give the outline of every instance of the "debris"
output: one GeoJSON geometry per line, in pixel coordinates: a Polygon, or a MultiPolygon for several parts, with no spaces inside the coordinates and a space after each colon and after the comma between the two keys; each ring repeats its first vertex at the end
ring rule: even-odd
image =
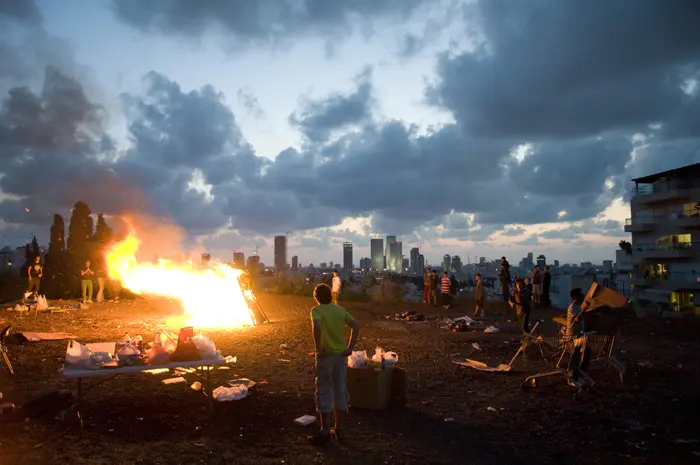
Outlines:
{"type": "Polygon", "coordinates": [[[445,418],[444,421],[447,422],[453,422],[454,420],[454,418],[448,417],[449,418],[445,418]]]}
{"type": "Polygon", "coordinates": [[[488,334],[495,333],[500,331],[497,327],[493,326],[489,326],[483,331],[488,334]]]}
{"type": "Polygon", "coordinates": [[[284,344],[280,344],[280,350],[285,350],[289,349],[288,345],[283,343],[284,344]]]}
{"type": "Polygon", "coordinates": [[[214,399],[221,402],[228,401],[240,400],[248,396],[248,388],[244,385],[240,384],[235,386],[229,387],[220,386],[213,390],[212,394],[213,394],[214,399]]]}
{"type": "Polygon", "coordinates": [[[196,381],[192,383],[190,387],[191,389],[197,391],[201,391],[202,387],[202,386],[201,382],[197,381],[196,381]]]}
{"type": "Polygon", "coordinates": [[[291,360],[285,359],[280,359],[277,361],[282,362],[291,363],[291,360]]]}
{"type": "Polygon", "coordinates": [[[387,319],[392,319],[396,321],[425,321],[425,316],[414,311],[405,311],[401,313],[396,313],[393,317],[389,316],[384,317],[387,319]]]}
{"type": "MultiPolygon", "coordinates": [[[[242,378],[238,379],[234,379],[226,382],[232,387],[238,385],[242,385],[249,389],[253,387],[257,384],[256,382],[247,378],[242,378]]],[[[266,381],[259,383],[262,384],[267,384],[267,382],[266,381]]]]}
{"type": "Polygon", "coordinates": [[[225,362],[230,364],[233,363],[237,363],[237,357],[235,356],[226,356],[225,358],[225,362]]]}
{"type": "Polygon", "coordinates": [[[453,361],[453,363],[459,365],[476,369],[480,371],[491,372],[509,372],[511,369],[511,365],[505,364],[501,364],[496,367],[488,367],[485,363],[469,359],[464,360],[466,361],[453,361]]]}
{"type": "Polygon", "coordinates": [[[489,406],[488,408],[487,406],[487,411],[494,412],[498,411],[493,407],[489,406]]]}
{"type": "Polygon", "coordinates": [[[154,375],[159,374],[166,373],[170,371],[168,368],[158,368],[154,369],[144,370],[143,372],[148,374],[152,374],[154,375]]]}
{"type": "Polygon", "coordinates": [[[173,378],[169,378],[162,381],[163,384],[172,384],[183,383],[186,381],[185,378],[181,377],[175,377],[173,378]]]}
{"type": "Polygon", "coordinates": [[[478,343],[474,342],[473,344],[472,342],[472,346],[475,350],[480,351],[481,349],[480,345],[478,343]]]}
{"type": "Polygon", "coordinates": [[[76,336],[69,333],[63,332],[47,333],[49,332],[23,332],[19,334],[21,334],[26,338],[28,342],[51,341],[74,339],[78,338],[76,336]]]}
{"type": "Polygon", "coordinates": [[[308,415],[304,415],[294,420],[294,423],[301,426],[307,426],[315,422],[316,421],[316,417],[314,416],[308,415]]]}

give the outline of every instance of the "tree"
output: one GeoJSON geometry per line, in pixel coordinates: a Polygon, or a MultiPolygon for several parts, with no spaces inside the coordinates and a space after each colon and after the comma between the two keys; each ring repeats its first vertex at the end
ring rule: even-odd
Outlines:
{"type": "Polygon", "coordinates": [[[622,239],[619,243],[619,248],[624,251],[625,251],[626,254],[632,254],[632,245],[630,242],[623,240],[622,239]]]}
{"type": "Polygon", "coordinates": [[[112,239],[112,228],[109,227],[106,222],[103,214],[98,214],[97,220],[94,234],[92,239],[96,243],[101,245],[105,245],[109,243],[112,239]]]}
{"type": "Polygon", "coordinates": [[[74,204],[74,206],[69,224],[69,233],[67,245],[68,251],[73,259],[78,260],[78,263],[89,259],[91,241],[93,234],[93,221],[90,209],[85,202],[79,201],[74,204]]]}
{"type": "Polygon", "coordinates": [[[65,245],[65,224],[61,215],[55,214],[53,223],[50,228],[50,239],[48,253],[45,260],[44,271],[44,282],[42,286],[46,291],[47,296],[51,298],[58,297],[68,297],[71,293],[71,286],[72,282],[69,267],[65,245]]]}

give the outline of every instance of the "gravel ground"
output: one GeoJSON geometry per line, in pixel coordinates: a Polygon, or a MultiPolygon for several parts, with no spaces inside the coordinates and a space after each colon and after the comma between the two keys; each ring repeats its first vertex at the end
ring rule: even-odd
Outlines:
{"type": "MultiPolygon", "coordinates": [[[[248,377],[260,383],[244,401],[217,403],[210,414],[205,398],[185,384],[165,385],[161,382],[167,375],[140,374],[117,377],[87,392],[84,400],[85,430],[81,439],[73,411],[57,412],[22,422],[0,421],[0,463],[143,464],[292,463],[404,464],[617,463],[692,463],[700,459],[700,447],[694,412],[698,410],[698,324],[678,321],[628,319],[620,339],[619,356],[628,365],[623,385],[611,368],[595,364],[590,371],[598,385],[580,401],[573,401],[573,391],[560,377],[541,381],[531,392],[520,389],[524,377],[545,367],[537,357],[519,358],[510,374],[483,373],[451,363],[452,359],[470,357],[495,365],[508,362],[518,347],[516,327],[502,302],[488,303],[486,322],[500,327],[500,333],[469,332],[453,333],[434,323],[385,320],[385,315],[409,309],[434,315],[440,310],[418,304],[348,303],[347,307],[363,324],[359,346],[371,352],[377,345],[400,354],[399,365],[409,372],[407,407],[379,412],[352,410],[347,420],[347,440],[316,449],[304,440],[316,427],[295,426],[293,419],[314,412],[312,342],[308,313],[314,302],[309,298],[260,294],[260,301],[274,323],[249,329],[208,333],[222,353],[239,357],[234,368],[215,372],[215,386],[235,377],[248,377]]],[[[178,308],[166,300],[138,299],[116,303],[93,304],[89,309],[60,314],[19,317],[12,311],[0,315],[16,331],[70,331],[82,342],[114,340],[127,332],[149,340],[164,320],[178,308]]],[[[5,400],[20,404],[49,389],[74,389],[74,383],[63,381],[57,372],[62,363],[66,342],[40,342],[8,347],[17,375],[13,378],[0,366],[0,388],[5,400]]],[[[536,311],[544,333],[555,331],[550,317],[562,312],[549,309],[536,311]]],[[[458,317],[472,308],[471,302],[465,301],[447,313],[458,317]]]]}

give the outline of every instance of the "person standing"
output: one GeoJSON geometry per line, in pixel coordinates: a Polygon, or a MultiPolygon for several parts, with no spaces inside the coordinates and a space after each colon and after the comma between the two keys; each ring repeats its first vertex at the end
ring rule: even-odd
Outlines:
{"type": "Polygon", "coordinates": [[[483,284],[481,274],[477,273],[475,276],[476,281],[475,286],[474,293],[476,308],[473,316],[484,316],[484,303],[483,284]]]}
{"type": "Polygon", "coordinates": [[[429,303],[430,301],[431,277],[431,270],[430,268],[426,268],[424,275],[424,286],[423,303],[429,303]]]}
{"type": "Polygon", "coordinates": [[[81,271],[81,288],[83,300],[84,303],[92,303],[93,289],[93,280],[94,273],[91,269],[91,264],[90,260],[86,260],[85,265],[81,271]]]}
{"type": "Polygon", "coordinates": [[[551,304],[550,295],[551,279],[551,275],[548,266],[545,266],[543,271],[542,290],[542,300],[545,306],[549,307],[551,304]]]}
{"type": "Polygon", "coordinates": [[[347,369],[347,357],[351,355],[359,336],[360,325],[345,308],[331,303],[333,293],[327,284],[318,284],[314,291],[314,297],[318,305],[311,310],[312,327],[316,361],[316,403],[321,422],[320,431],[315,435],[308,438],[312,444],[319,445],[329,442],[332,437],[339,440],[342,436],[342,421],[348,407],[348,398],[346,377],[347,369]],[[346,343],[345,337],[346,326],[351,328],[350,340],[346,343]],[[332,420],[335,421],[331,430],[332,420]]]}
{"type": "Polygon", "coordinates": [[[504,255],[501,261],[501,267],[499,271],[499,276],[502,287],[502,294],[505,301],[509,301],[510,287],[511,278],[510,271],[510,266],[504,255]]]}
{"type": "Polygon", "coordinates": [[[525,285],[523,281],[518,279],[515,283],[515,290],[510,294],[509,304],[511,308],[515,308],[517,317],[518,317],[520,324],[522,333],[525,334],[529,333],[529,322],[531,311],[531,294],[525,285]]]}
{"type": "Polygon", "coordinates": [[[104,296],[105,280],[106,271],[102,265],[98,266],[96,274],[97,278],[98,290],[96,298],[96,302],[102,302],[105,300],[104,296]]]}
{"type": "Polygon", "coordinates": [[[332,286],[332,303],[336,305],[338,304],[338,300],[341,289],[341,280],[339,276],[338,271],[333,271],[332,286]]]}
{"type": "Polygon", "coordinates": [[[39,256],[35,256],[34,263],[29,266],[27,271],[28,279],[28,288],[27,292],[33,293],[37,296],[39,295],[40,285],[41,279],[43,275],[43,268],[41,264],[41,260],[39,256]]]}
{"type": "Polygon", "coordinates": [[[444,271],[442,275],[441,284],[441,300],[443,305],[443,309],[450,309],[450,290],[451,282],[447,272],[448,271],[444,271]]]}
{"type": "Polygon", "coordinates": [[[431,287],[430,292],[430,299],[435,307],[437,307],[437,300],[438,278],[437,273],[434,269],[431,273],[431,278],[430,283],[431,287]]]}
{"type": "Polygon", "coordinates": [[[542,278],[539,266],[537,264],[533,271],[532,278],[533,296],[533,300],[535,305],[539,306],[541,302],[542,288],[542,278]]]}

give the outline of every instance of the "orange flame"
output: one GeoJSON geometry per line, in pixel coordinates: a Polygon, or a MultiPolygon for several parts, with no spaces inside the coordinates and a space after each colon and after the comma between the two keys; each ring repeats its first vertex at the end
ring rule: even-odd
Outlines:
{"type": "Polygon", "coordinates": [[[169,260],[160,260],[156,263],[140,262],[136,259],[136,253],[140,245],[139,240],[132,231],[123,241],[111,246],[105,253],[108,274],[111,279],[119,280],[124,287],[137,294],[152,294],[175,298],[181,301],[185,311],[184,325],[205,328],[239,328],[244,326],[253,325],[253,319],[238,279],[241,271],[222,264],[213,264],[211,269],[200,270],[188,265],[177,264],[169,260]]]}

